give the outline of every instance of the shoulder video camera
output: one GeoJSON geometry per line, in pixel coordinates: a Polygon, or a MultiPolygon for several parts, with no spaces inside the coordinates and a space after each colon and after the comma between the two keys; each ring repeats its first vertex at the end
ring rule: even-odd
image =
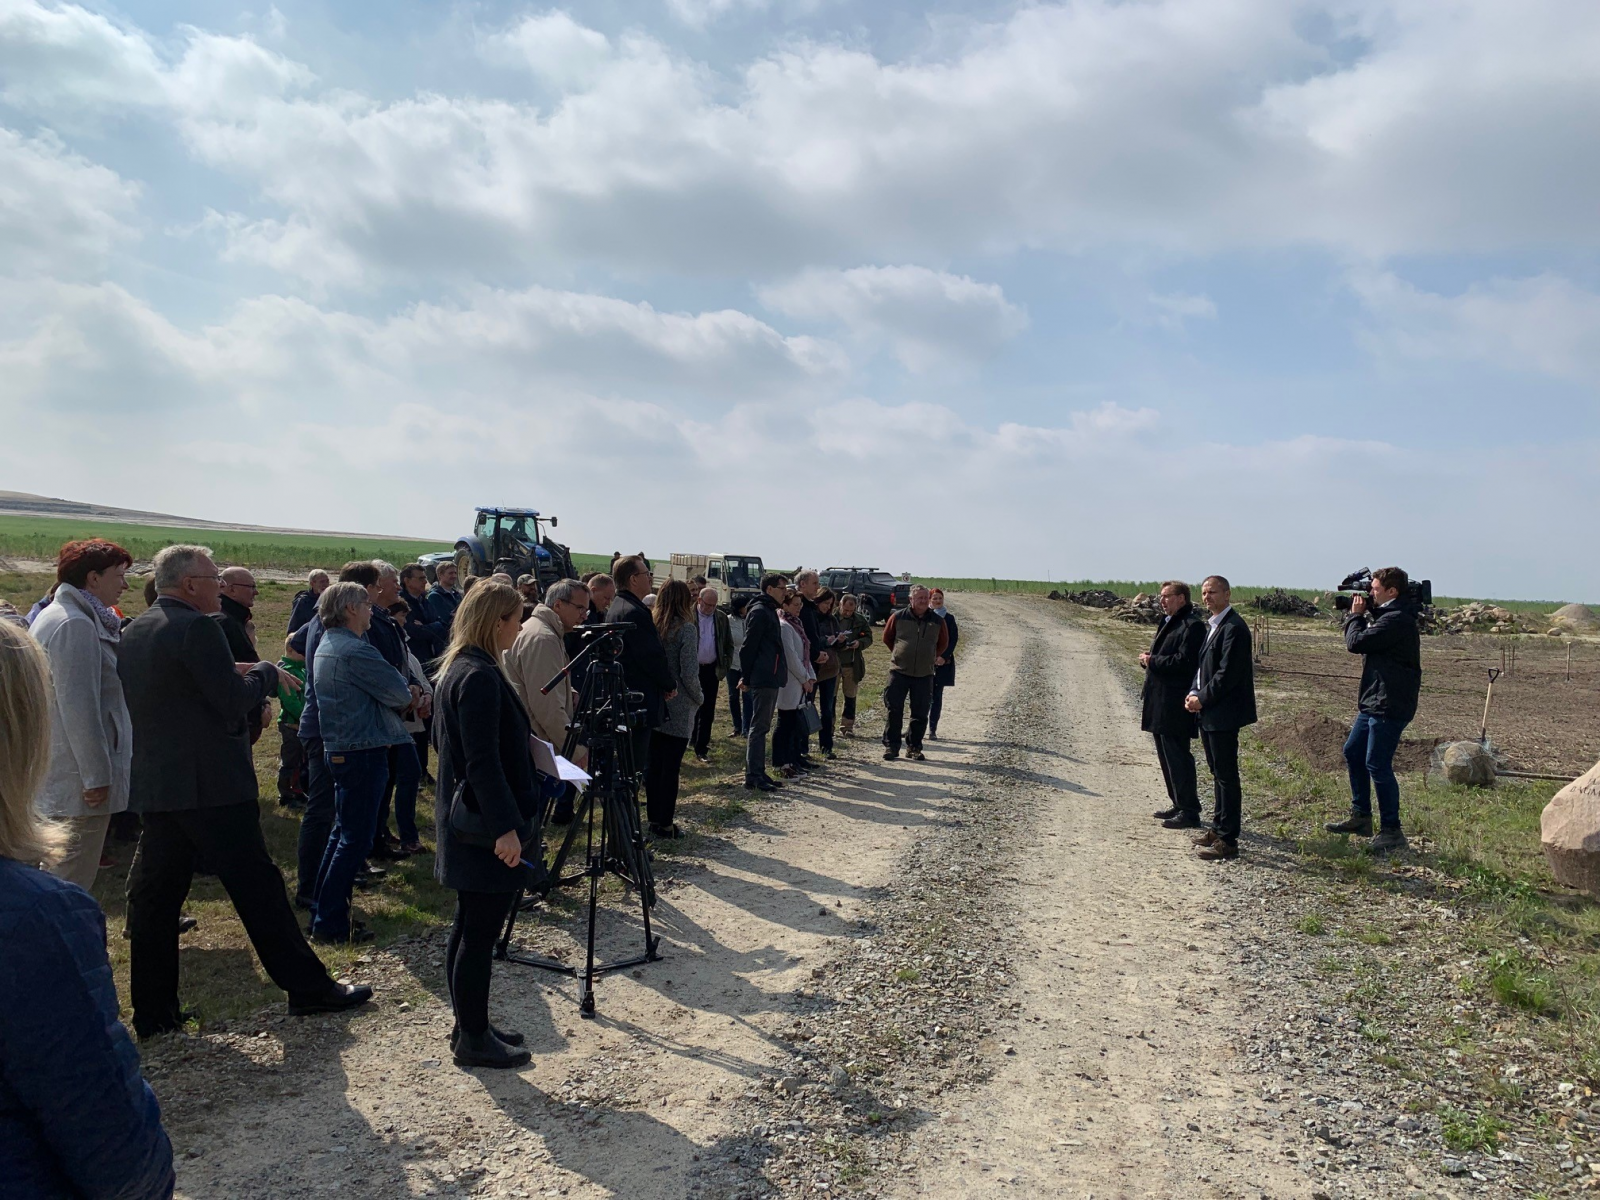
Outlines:
{"type": "MultiPolygon", "coordinates": [[[[1338,586],[1333,600],[1335,609],[1342,612],[1350,611],[1355,595],[1365,596],[1370,605],[1373,601],[1372,590],[1373,577],[1371,569],[1363,567],[1345,577],[1338,586]]],[[[1412,607],[1422,607],[1431,606],[1433,598],[1431,580],[1409,580],[1400,597],[1403,602],[1412,607]]]]}

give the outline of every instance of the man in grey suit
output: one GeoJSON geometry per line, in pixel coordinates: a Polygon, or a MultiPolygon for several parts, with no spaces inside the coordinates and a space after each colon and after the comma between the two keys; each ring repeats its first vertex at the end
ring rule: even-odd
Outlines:
{"type": "Polygon", "coordinates": [[[206,547],[180,545],[164,548],[153,560],[157,600],[123,632],[118,667],[132,722],[131,809],[142,814],[143,833],[129,874],[127,915],[131,956],[130,996],[135,1033],[142,1039],[180,1028],[186,1018],[178,1002],[178,915],[201,858],[223,884],[268,974],[288,995],[291,1015],[338,1011],[365,1003],[373,995],[370,987],[337,984],[305,941],[289,901],[281,873],[269,855],[260,827],[257,780],[251,756],[249,718],[289,675],[270,663],[235,664],[222,628],[210,616],[219,610],[221,578],[206,547]]]}

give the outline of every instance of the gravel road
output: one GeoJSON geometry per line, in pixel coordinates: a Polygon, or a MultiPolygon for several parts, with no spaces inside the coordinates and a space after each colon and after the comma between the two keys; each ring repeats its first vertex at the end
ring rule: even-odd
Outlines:
{"type": "MultiPolygon", "coordinates": [[[[381,1000],[351,1018],[298,1021],[270,1014],[195,1038],[166,1039],[146,1057],[180,1152],[182,1197],[353,1195],[736,1197],[853,1194],[895,1197],[1451,1195],[1372,1104],[1347,1101],[1352,1052],[1267,1059],[1263,1039],[1287,1019],[1341,1021],[1339,1009],[1273,965],[1296,961],[1290,928],[1261,918],[1266,898],[1290,911],[1281,871],[1262,882],[1260,860],[1208,865],[1195,859],[1188,835],[1161,830],[1149,815],[1161,803],[1159,774],[1127,687],[1096,636],[1027,598],[959,597],[965,656],[926,764],[881,762],[872,721],[830,770],[757,805],[736,827],[700,839],[665,871],[655,919],[666,939],[665,960],[601,981],[598,1021],[579,1021],[571,985],[515,967],[496,967],[494,1017],[527,1033],[534,1062],[520,1073],[462,1072],[449,1065],[438,937],[417,938],[370,956],[381,1000]],[[1370,1130],[1331,1134],[1341,1119],[1370,1130]]],[[[624,906],[609,908],[601,944],[631,953],[636,921],[624,906]]],[[[576,926],[540,935],[540,951],[574,955],[576,926]]]]}

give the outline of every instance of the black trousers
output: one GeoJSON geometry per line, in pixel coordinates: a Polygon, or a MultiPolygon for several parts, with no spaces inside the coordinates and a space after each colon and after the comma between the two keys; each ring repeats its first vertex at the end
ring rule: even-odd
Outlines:
{"type": "Polygon", "coordinates": [[[293,998],[312,998],[331,988],[332,979],[303,936],[286,890],[283,876],[270,856],[262,835],[259,806],[254,800],[224,806],[175,812],[144,813],[142,835],[129,873],[127,912],[131,960],[130,996],[135,1031],[142,1035],[177,1026],[179,1014],[179,968],[178,919],[192,882],[196,860],[202,858],[224,886],[269,977],[293,998]]]}
{"type": "Polygon", "coordinates": [[[887,746],[897,751],[901,748],[905,704],[909,696],[911,713],[909,727],[905,734],[905,743],[912,749],[921,751],[931,703],[932,677],[913,678],[891,669],[889,682],[883,693],[887,716],[884,739],[887,746]]]}
{"type": "Polygon", "coordinates": [[[1173,806],[1186,813],[1199,814],[1200,806],[1197,789],[1197,771],[1190,738],[1186,735],[1155,733],[1153,737],[1169,800],[1173,806]]]}
{"type": "Polygon", "coordinates": [[[720,674],[715,663],[699,665],[699,680],[703,695],[703,700],[696,713],[690,741],[697,756],[705,757],[708,753],[716,711],[720,681],[720,674]]]}
{"type": "Polygon", "coordinates": [[[929,710],[929,731],[936,734],[943,707],[943,694],[946,685],[934,681],[931,691],[929,710]]]}
{"type": "Polygon", "coordinates": [[[304,738],[302,742],[306,758],[304,779],[306,804],[301,816],[297,856],[297,898],[309,905],[314,901],[320,870],[334,822],[335,809],[334,782],[323,748],[322,738],[304,738]]]}
{"type": "Polygon", "coordinates": [[[1203,731],[1201,735],[1208,766],[1214,778],[1214,801],[1213,829],[1219,838],[1231,843],[1238,840],[1241,822],[1242,790],[1238,761],[1238,730],[1203,731]]]}
{"type": "Polygon", "coordinates": [[[649,760],[645,775],[647,818],[650,825],[665,827],[673,823],[678,797],[682,761],[689,740],[658,731],[652,731],[649,760]]]}
{"type": "Polygon", "coordinates": [[[278,724],[281,742],[277,787],[279,802],[285,804],[303,799],[305,791],[305,777],[306,754],[298,735],[298,726],[278,724]]]}
{"type": "Polygon", "coordinates": [[[494,947],[516,897],[515,892],[480,892],[460,891],[458,897],[455,919],[447,944],[446,979],[457,1024],[465,1032],[476,1035],[484,1033],[489,1027],[488,1004],[494,947]]]}

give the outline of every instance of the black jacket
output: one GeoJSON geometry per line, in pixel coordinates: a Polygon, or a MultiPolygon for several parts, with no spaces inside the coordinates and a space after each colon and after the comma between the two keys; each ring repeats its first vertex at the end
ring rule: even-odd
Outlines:
{"type": "Polygon", "coordinates": [[[801,625],[806,637],[810,663],[815,669],[820,655],[825,652],[832,653],[831,648],[824,644],[824,636],[819,624],[819,611],[815,601],[802,596],[802,610],[800,615],[801,625]]]}
{"type": "Polygon", "coordinates": [[[260,663],[244,676],[238,675],[222,626],[183,601],[159,595],[154,605],[127,626],[119,649],[118,670],[132,721],[133,741],[130,808],[139,812],[181,811],[257,801],[259,792],[251,754],[249,719],[277,689],[277,672],[270,664],[260,663]]]}
{"type": "Polygon", "coordinates": [[[645,696],[647,726],[652,729],[660,723],[664,710],[664,694],[675,687],[664,647],[654,624],[652,614],[640,598],[620,588],[607,613],[607,620],[612,623],[623,623],[630,626],[623,637],[623,649],[619,657],[629,689],[640,692],[645,696]]]}
{"type": "Polygon", "coordinates": [[[522,703],[498,665],[483,651],[470,647],[459,654],[439,682],[435,697],[433,736],[438,753],[435,811],[436,833],[435,878],[445,886],[460,891],[509,892],[521,885],[522,873],[497,859],[490,848],[461,841],[450,828],[449,811],[458,781],[464,782],[463,801],[470,810],[484,814],[496,836],[514,830],[524,842],[534,836],[539,794],[529,742],[531,726],[522,703]]]}
{"type": "Polygon", "coordinates": [[[740,668],[743,681],[749,689],[782,688],[787,681],[787,668],[782,643],[781,626],[776,603],[769,595],[761,594],[752,599],[746,611],[746,634],[740,653],[740,668]]]}
{"type": "Polygon", "coordinates": [[[220,599],[221,610],[212,617],[222,629],[235,662],[245,662],[254,663],[263,660],[250,636],[248,625],[252,618],[252,611],[229,597],[223,595],[220,599]]]}
{"type": "Polygon", "coordinates": [[[945,663],[941,666],[936,666],[933,678],[935,686],[950,688],[955,686],[956,674],[955,653],[959,639],[959,628],[954,614],[947,611],[944,615],[944,619],[948,636],[948,640],[944,655],[945,663]]]}
{"type": "Polygon", "coordinates": [[[437,619],[427,602],[427,596],[414,596],[402,589],[401,597],[408,606],[408,611],[403,628],[408,646],[419,662],[426,666],[442,655],[447,645],[449,633],[447,624],[437,619]]]}
{"type": "Polygon", "coordinates": [[[1156,634],[1152,643],[1143,687],[1141,728],[1146,732],[1193,738],[1198,730],[1198,718],[1183,708],[1196,676],[1208,628],[1190,603],[1165,621],[1156,634]]]}
{"type": "Polygon", "coordinates": [[[1364,655],[1358,707],[1361,713],[1409,723],[1416,714],[1421,681],[1420,634],[1414,611],[1397,600],[1369,614],[1347,616],[1344,629],[1345,641],[1349,652],[1364,655]]]}
{"type": "Polygon", "coordinates": [[[308,589],[302,589],[293,597],[287,632],[291,635],[311,620],[315,616],[319,598],[308,589]]]}
{"type": "Polygon", "coordinates": [[[1198,670],[1201,729],[1207,731],[1236,730],[1256,722],[1257,714],[1254,689],[1252,637],[1248,625],[1236,610],[1229,609],[1215,633],[1202,648],[1198,670]]]}

